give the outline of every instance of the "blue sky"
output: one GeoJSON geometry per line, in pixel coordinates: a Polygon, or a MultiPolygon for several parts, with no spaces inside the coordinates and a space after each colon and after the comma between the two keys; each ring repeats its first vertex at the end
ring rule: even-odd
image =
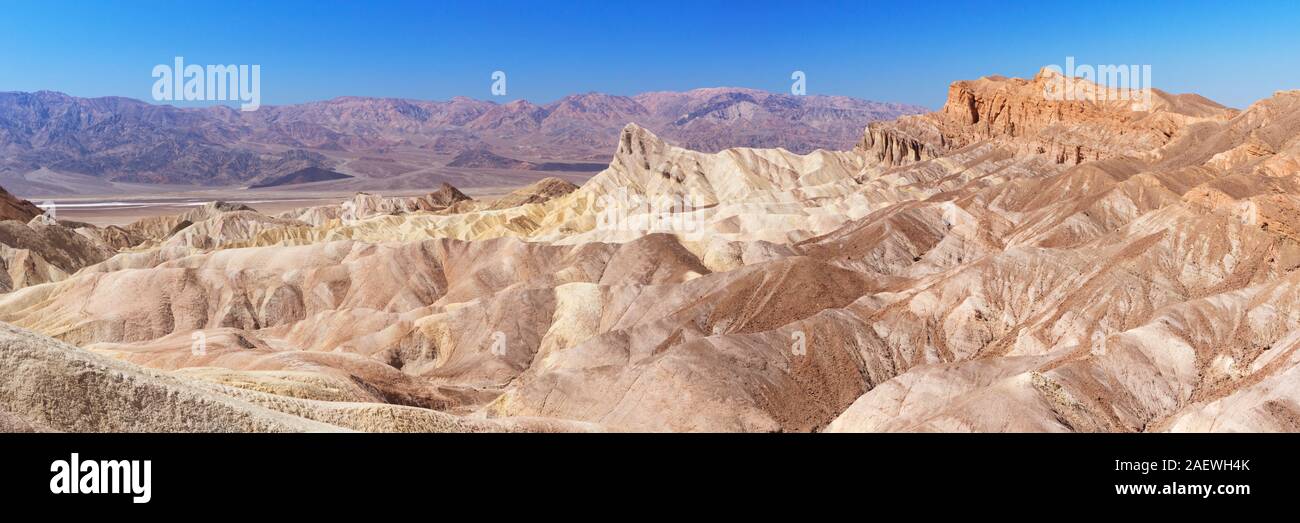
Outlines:
{"type": "Polygon", "coordinates": [[[1044,65],[1063,64],[1067,55],[1082,64],[1151,64],[1155,87],[1175,92],[1196,92],[1238,108],[1280,89],[1300,87],[1300,3],[1288,1],[1212,2],[1053,2],[859,1],[855,2],[749,1],[540,2],[427,0],[422,2],[347,1],[273,2],[78,1],[0,1],[0,91],[57,90],[80,96],[118,95],[149,100],[153,66],[182,55],[191,64],[260,64],[263,104],[295,103],[347,95],[440,99],[461,95],[484,99],[549,101],[570,93],[594,91],[622,94],[726,85],[788,92],[792,70],[806,72],[808,94],[830,94],[940,106],[950,81],[987,75],[1030,76],[1044,65]],[[491,73],[496,69],[508,73],[508,97],[491,97],[491,73]]]}

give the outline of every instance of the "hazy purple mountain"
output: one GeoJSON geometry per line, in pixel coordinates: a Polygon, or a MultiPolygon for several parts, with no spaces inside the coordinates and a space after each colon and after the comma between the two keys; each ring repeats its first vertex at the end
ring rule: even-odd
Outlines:
{"type": "MultiPolygon", "coordinates": [[[[521,100],[502,104],[460,97],[445,101],[351,97],[287,106],[266,106],[255,112],[240,112],[227,107],[179,108],[117,97],[84,99],[50,91],[0,93],[0,174],[11,177],[42,169],[121,182],[227,185],[268,180],[310,167],[335,168],[357,159],[396,158],[415,169],[445,166],[467,151],[490,151],[535,166],[549,161],[602,160],[612,153],[619,130],[629,122],[636,122],[670,141],[698,150],[714,151],[730,147],[781,147],[800,153],[820,148],[847,149],[858,141],[867,123],[926,111],[922,107],[829,96],[794,96],[749,89],[711,88],[680,92],[655,92],[629,97],[595,93],[572,95],[544,105],[521,100]]],[[[366,171],[347,173],[365,178],[366,171]]]]}

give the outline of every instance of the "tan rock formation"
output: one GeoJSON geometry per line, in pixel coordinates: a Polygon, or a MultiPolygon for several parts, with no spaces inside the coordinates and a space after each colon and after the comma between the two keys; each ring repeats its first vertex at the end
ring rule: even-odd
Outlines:
{"type": "Polygon", "coordinates": [[[1045,69],[1031,80],[993,76],[971,81],[957,81],[950,86],[947,102],[938,112],[870,124],[859,148],[877,160],[896,165],[934,158],[981,141],[992,141],[1012,149],[1018,154],[1042,154],[1059,163],[1071,165],[1125,155],[1138,155],[1158,149],[1194,123],[1209,121],[1221,122],[1233,116],[1236,112],[1197,95],[1172,95],[1159,90],[1111,89],[1080,79],[1074,79],[1076,96],[1068,97],[1060,86],[1061,75],[1045,69]],[[1135,101],[1151,99],[1150,107],[1134,109],[1135,101]]]}
{"type": "Polygon", "coordinates": [[[324,430],[947,431],[1163,431],[1300,430],[1300,341],[1300,94],[1285,91],[1237,113],[1199,97],[1152,92],[1149,111],[1126,102],[1047,99],[1045,73],[1031,80],[992,77],[954,84],[943,111],[870,127],[857,151],[808,153],[742,148],[707,154],[674,146],[635,124],[622,129],[610,166],[579,188],[547,180],[493,201],[471,201],[450,187],[417,199],[360,194],[344,203],[272,216],[216,205],[114,231],[8,221],[12,239],[60,271],[0,297],[0,320],[61,341],[9,329],[0,334],[0,377],[0,429],[17,430],[324,430]],[[163,412],[137,412],[120,398],[136,393],[168,403],[163,412]]]}

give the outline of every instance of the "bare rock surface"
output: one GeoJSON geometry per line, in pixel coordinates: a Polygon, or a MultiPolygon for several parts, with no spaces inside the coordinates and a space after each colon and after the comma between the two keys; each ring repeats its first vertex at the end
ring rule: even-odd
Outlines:
{"type": "MultiPolygon", "coordinates": [[[[1051,99],[1044,94],[1052,72],[1029,79],[991,77],[952,84],[948,103],[938,112],[871,125],[856,150],[796,152],[783,149],[682,147],[635,123],[620,127],[608,167],[580,186],[547,179],[496,199],[473,200],[449,185],[422,197],[358,194],[347,201],[270,216],[220,203],[110,231],[42,222],[6,222],[12,267],[36,254],[52,269],[28,279],[0,298],[5,364],[0,371],[0,427],[7,430],[814,431],[1295,431],[1300,420],[1300,94],[1284,91],[1237,112],[1196,96],[1149,92],[1152,105],[1051,99]],[[167,409],[148,409],[126,397],[163,401],[167,409]]],[[[676,95],[570,100],[549,109],[520,102],[480,110],[464,99],[449,117],[526,135],[553,116],[629,118],[645,111],[684,111],[681,126],[706,126],[710,120],[761,119],[768,97],[713,92],[708,108],[676,95]]]]}

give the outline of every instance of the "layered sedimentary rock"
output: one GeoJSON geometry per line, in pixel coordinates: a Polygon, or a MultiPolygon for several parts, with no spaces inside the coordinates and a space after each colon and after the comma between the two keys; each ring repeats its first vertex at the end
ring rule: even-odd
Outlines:
{"type": "Polygon", "coordinates": [[[358,193],[349,200],[337,205],[327,205],[289,211],[279,214],[280,218],[297,220],[316,226],[323,225],[334,219],[349,223],[362,219],[385,215],[396,215],[422,211],[433,212],[466,210],[472,208],[471,198],[449,184],[443,183],[436,191],[421,196],[403,197],[386,197],[365,193],[358,193]]]}
{"type": "Polygon", "coordinates": [[[1120,89],[1103,87],[1081,79],[1066,79],[1047,68],[1031,80],[993,76],[951,84],[946,104],[937,112],[871,123],[859,147],[878,160],[895,165],[930,159],[978,142],[995,141],[1022,154],[1043,154],[1057,162],[1071,165],[1125,155],[1135,156],[1154,151],[1199,122],[1221,122],[1236,112],[1207,99],[1194,95],[1172,95],[1156,89],[1120,89]]]}
{"type": "Polygon", "coordinates": [[[561,179],[551,177],[540,180],[528,186],[516,190],[492,202],[489,209],[503,209],[530,204],[537,204],[544,203],[552,199],[566,195],[577,190],[578,186],[561,179]]]}
{"type": "Polygon", "coordinates": [[[128,232],[118,227],[100,228],[84,223],[59,221],[45,214],[41,208],[28,201],[19,199],[0,188],[0,280],[0,293],[30,285],[60,280],[86,266],[103,261],[118,250],[132,245],[134,240],[128,232]]]}
{"type": "MultiPolygon", "coordinates": [[[[608,168],[578,188],[548,180],[495,200],[469,200],[450,187],[414,200],[362,194],[342,203],[271,216],[221,205],[129,226],[109,257],[0,296],[0,320],[35,333],[8,330],[0,357],[31,358],[33,344],[47,349],[34,372],[53,386],[32,387],[26,374],[0,382],[0,427],[22,430],[214,430],[210,418],[243,430],[1006,431],[1153,431],[1300,430],[1300,387],[1296,386],[1300,328],[1300,94],[1285,91],[1237,112],[1193,96],[1152,93],[1152,106],[1048,99],[1045,73],[1032,80],[993,78],[955,83],[943,111],[866,129],[862,148],[797,154],[777,149],[731,149],[709,154],[674,146],[635,124],[623,128],[608,168]],[[167,402],[209,397],[211,413],[193,412],[191,424],[118,409],[84,424],[43,411],[46,403],[85,408],[53,392],[73,359],[84,374],[131,372],[134,386],[181,390],[167,402]]],[[[74,396],[124,393],[93,380],[74,396]]]]}

